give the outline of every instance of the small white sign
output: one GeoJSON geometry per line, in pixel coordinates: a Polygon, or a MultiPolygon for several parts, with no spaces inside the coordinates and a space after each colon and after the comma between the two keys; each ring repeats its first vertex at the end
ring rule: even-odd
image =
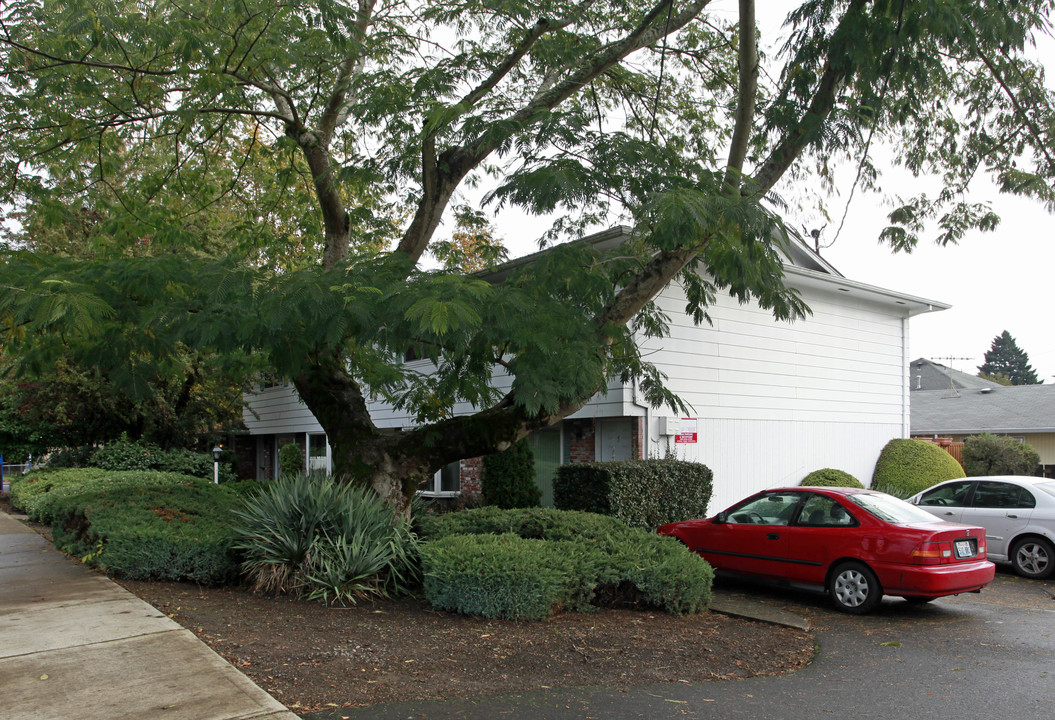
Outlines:
{"type": "Polygon", "coordinates": [[[697,418],[681,418],[680,423],[680,429],[675,438],[675,443],[697,443],[697,418]]]}

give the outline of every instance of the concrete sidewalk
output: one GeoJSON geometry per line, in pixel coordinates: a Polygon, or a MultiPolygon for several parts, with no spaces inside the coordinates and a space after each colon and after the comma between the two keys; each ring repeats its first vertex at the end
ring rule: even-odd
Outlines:
{"type": "Polygon", "coordinates": [[[6,720],[55,720],[60,719],[99,720],[164,718],[168,720],[297,720],[293,714],[193,635],[163,614],[108,579],[57,552],[41,535],[0,511],[0,715],[6,720]]]}

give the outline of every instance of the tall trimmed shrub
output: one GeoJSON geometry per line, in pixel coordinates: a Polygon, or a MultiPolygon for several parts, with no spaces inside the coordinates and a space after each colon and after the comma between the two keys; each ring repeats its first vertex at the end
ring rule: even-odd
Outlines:
{"type": "Polygon", "coordinates": [[[560,466],[554,482],[555,506],[560,509],[592,512],[614,516],[630,526],[651,529],[670,522],[705,517],[712,492],[713,472],[704,464],[671,459],[576,464],[560,466]]]}
{"type": "Polygon", "coordinates": [[[533,507],[538,507],[541,499],[541,491],[535,481],[535,470],[534,455],[527,442],[521,441],[502,452],[483,457],[483,474],[481,485],[484,503],[506,509],[533,507]]]}
{"type": "Polygon", "coordinates": [[[872,488],[903,497],[910,496],[945,480],[965,477],[964,469],[960,465],[950,454],[938,446],[921,440],[896,438],[887,443],[877,461],[871,484],[872,488]]]}
{"type": "Polygon", "coordinates": [[[300,475],[305,473],[304,451],[295,443],[288,443],[279,448],[279,459],[280,473],[284,475],[300,475]]]}

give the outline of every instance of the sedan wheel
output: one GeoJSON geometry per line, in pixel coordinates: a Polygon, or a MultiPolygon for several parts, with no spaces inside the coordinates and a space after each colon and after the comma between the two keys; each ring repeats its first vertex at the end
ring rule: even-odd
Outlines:
{"type": "Polygon", "coordinates": [[[865,614],[878,605],[882,596],[882,590],[874,573],[866,566],[857,562],[847,562],[836,567],[832,574],[829,589],[830,596],[837,608],[842,611],[855,614],[865,614]]]}
{"type": "Polygon", "coordinates": [[[1016,543],[1012,550],[1011,559],[1014,570],[1020,575],[1030,578],[1045,578],[1051,575],[1055,568],[1055,550],[1050,542],[1042,538],[1028,538],[1016,543]]]}

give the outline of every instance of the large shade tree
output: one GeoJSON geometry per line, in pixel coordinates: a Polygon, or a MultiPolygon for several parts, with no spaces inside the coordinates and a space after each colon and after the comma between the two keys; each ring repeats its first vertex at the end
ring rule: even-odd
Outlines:
{"type": "Polygon", "coordinates": [[[685,286],[689,313],[700,323],[717,291],[755,301],[787,320],[809,311],[782,283],[779,182],[831,187],[834,164],[849,160],[862,188],[878,188],[881,176],[871,151],[885,145],[892,164],[941,178],[940,194],[900,199],[881,237],[896,248],[910,249],[932,221],[943,244],[998,222],[988,206],[964,200],[971,179],[989,173],[1004,190],[1053,204],[1052,101],[1039,66],[1028,59],[1035,33],[1048,29],[1049,0],[808,0],[790,13],[788,41],[779,56],[760,62],[757,12],[773,13],[768,3],[691,0],[508,0],[239,2],[88,0],[13,0],[0,10],[2,80],[0,168],[4,202],[17,209],[48,205],[107,218],[91,229],[101,251],[88,260],[12,250],[4,260],[1,310],[9,347],[30,364],[122,331],[118,351],[95,361],[121,363],[142,344],[152,356],[176,345],[253,354],[290,379],[329,436],[337,470],[402,505],[422,477],[455,459],[491,453],[574,412],[614,377],[637,381],[653,403],[676,403],[635,342],[667,327],[650,300],[673,279],[685,286]],[[452,269],[429,270],[425,258],[467,187],[487,191],[487,200],[555,219],[545,239],[552,251],[493,282],[452,269]],[[633,225],[633,239],[613,253],[562,240],[618,219],[633,225]],[[214,210],[244,197],[239,223],[224,222],[226,258],[204,247],[214,210]],[[418,420],[400,433],[380,430],[367,411],[372,398],[384,399],[418,420]],[[361,252],[359,239],[384,236],[395,225],[398,236],[383,252],[361,252]],[[270,262],[295,243],[302,263],[270,262]],[[429,373],[403,361],[408,352],[433,362],[429,373]],[[512,377],[499,391],[490,381],[496,371],[512,377]],[[476,412],[454,416],[455,402],[469,402],[476,412]]]}

